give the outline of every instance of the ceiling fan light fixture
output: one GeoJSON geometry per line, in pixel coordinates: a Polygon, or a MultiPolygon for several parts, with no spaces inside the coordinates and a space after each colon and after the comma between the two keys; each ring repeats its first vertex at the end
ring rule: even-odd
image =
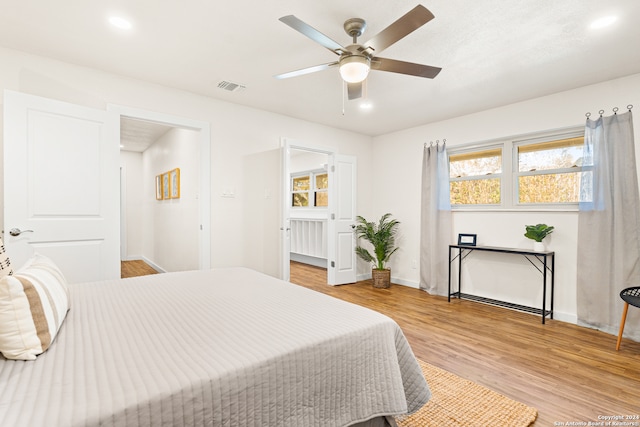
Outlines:
{"type": "Polygon", "coordinates": [[[348,83],[358,83],[364,81],[367,77],[370,70],[370,59],[362,55],[350,55],[340,59],[339,71],[342,79],[348,83]]]}

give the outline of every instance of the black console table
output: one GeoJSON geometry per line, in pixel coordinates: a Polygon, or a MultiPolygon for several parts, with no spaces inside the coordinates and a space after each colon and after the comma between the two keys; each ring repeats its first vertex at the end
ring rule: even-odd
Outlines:
{"type": "Polygon", "coordinates": [[[511,248],[484,246],[456,245],[449,245],[449,265],[448,288],[448,300],[450,303],[452,297],[462,298],[499,306],[527,312],[541,315],[543,325],[547,316],[553,319],[554,295],[554,280],[555,252],[551,251],[536,251],[511,248]],[[543,276],[542,284],[543,288],[542,304],[541,309],[482,297],[468,294],[462,293],[461,283],[462,269],[462,260],[474,251],[478,251],[513,254],[524,256],[543,276]],[[452,263],[457,259],[458,261],[458,290],[452,293],[451,284],[452,273],[451,269],[452,263]],[[547,286],[547,272],[550,273],[551,290],[550,301],[550,310],[546,310],[547,286]]]}

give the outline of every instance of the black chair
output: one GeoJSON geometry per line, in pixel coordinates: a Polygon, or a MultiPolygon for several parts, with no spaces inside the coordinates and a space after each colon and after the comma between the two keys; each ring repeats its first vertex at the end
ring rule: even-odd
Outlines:
{"type": "Polygon", "coordinates": [[[620,296],[625,303],[623,311],[616,347],[616,350],[619,350],[621,342],[625,324],[628,308],[630,304],[636,307],[640,307],[640,287],[630,287],[625,289],[620,292],[620,296]]]}

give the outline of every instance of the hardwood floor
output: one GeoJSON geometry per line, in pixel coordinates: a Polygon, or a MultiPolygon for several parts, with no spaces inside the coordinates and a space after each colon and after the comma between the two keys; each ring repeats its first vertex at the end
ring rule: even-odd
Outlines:
{"type": "MultiPolygon", "coordinates": [[[[618,415],[640,416],[640,343],[624,339],[619,352],[615,351],[616,337],[605,333],[563,322],[551,320],[542,325],[538,316],[470,301],[453,300],[449,304],[446,297],[432,296],[423,291],[399,285],[393,285],[388,289],[374,289],[370,281],[334,287],[326,285],[326,270],[294,262],[291,265],[291,282],[376,310],[392,318],[400,325],[418,358],[485,386],[538,409],[538,417],[534,426],[550,426],[603,421],[598,417],[618,415]]],[[[638,418],[620,421],[640,423],[638,418]]]]}
{"type": "Polygon", "coordinates": [[[143,261],[139,260],[133,261],[121,261],[121,278],[124,278],[140,276],[152,274],[157,274],[158,272],[150,266],[143,261]]]}

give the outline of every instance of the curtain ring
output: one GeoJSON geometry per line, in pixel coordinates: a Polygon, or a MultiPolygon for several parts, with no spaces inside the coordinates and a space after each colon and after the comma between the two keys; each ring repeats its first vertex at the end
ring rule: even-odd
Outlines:
{"type": "Polygon", "coordinates": [[[588,111],[585,115],[587,119],[589,119],[591,115],[590,111],[589,113],[588,111]]]}
{"type": "Polygon", "coordinates": [[[630,103],[628,106],[627,104],[627,108],[630,112],[633,107],[632,103],[631,105],[630,103]]]}
{"type": "Polygon", "coordinates": [[[614,107],[613,110],[614,114],[617,115],[617,111],[620,109],[618,107],[614,107]]]}
{"type": "Polygon", "coordinates": [[[599,114],[601,118],[604,113],[604,110],[599,110],[599,114]]]}

